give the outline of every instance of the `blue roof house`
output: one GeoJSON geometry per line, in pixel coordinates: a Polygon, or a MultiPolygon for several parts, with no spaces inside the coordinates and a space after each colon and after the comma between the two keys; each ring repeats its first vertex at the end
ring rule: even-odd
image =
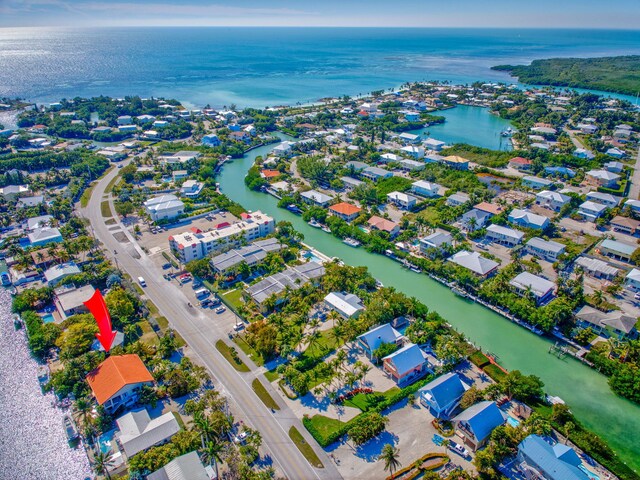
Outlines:
{"type": "Polygon", "coordinates": [[[412,344],[408,344],[399,350],[383,358],[383,369],[399,386],[404,387],[418,380],[431,371],[428,364],[426,355],[418,345],[412,344]]]}
{"type": "Polygon", "coordinates": [[[384,343],[393,343],[397,345],[402,345],[404,337],[388,323],[374,328],[358,337],[358,343],[368,358],[374,362],[375,359],[372,353],[384,343]]]}
{"type": "Polygon", "coordinates": [[[209,134],[202,137],[202,144],[206,146],[216,147],[221,145],[221,142],[219,138],[216,134],[209,134]]]}
{"type": "Polygon", "coordinates": [[[418,391],[421,404],[428,408],[435,418],[448,419],[452,413],[459,404],[465,391],[470,387],[460,380],[459,374],[453,373],[448,373],[440,376],[427,384],[418,391]]]}
{"type": "Polygon", "coordinates": [[[455,425],[457,432],[467,446],[475,451],[484,446],[487,442],[491,433],[495,428],[504,424],[506,420],[506,416],[493,401],[482,401],[470,407],[452,419],[455,425]]]}
{"type": "Polygon", "coordinates": [[[524,471],[527,478],[532,478],[550,480],[587,480],[591,477],[580,468],[582,462],[575,451],[571,448],[565,445],[559,443],[553,446],[548,443],[541,437],[537,435],[529,435],[519,444],[518,448],[517,461],[520,468],[524,471]]]}

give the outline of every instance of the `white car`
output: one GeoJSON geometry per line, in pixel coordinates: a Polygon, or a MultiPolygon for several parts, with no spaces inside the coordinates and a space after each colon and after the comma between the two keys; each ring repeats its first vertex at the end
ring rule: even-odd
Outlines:
{"type": "Polygon", "coordinates": [[[234,440],[235,442],[239,444],[244,443],[248,436],[249,435],[247,431],[243,431],[237,435],[234,440]]]}
{"type": "Polygon", "coordinates": [[[243,330],[245,327],[246,326],[242,323],[238,323],[234,325],[233,330],[237,332],[243,330]]]}
{"type": "Polygon", "coordinates": [[[215,313],[220,314],[226,311],[226,307],[222,306],[219,307],[215,309],[215,313]]]}

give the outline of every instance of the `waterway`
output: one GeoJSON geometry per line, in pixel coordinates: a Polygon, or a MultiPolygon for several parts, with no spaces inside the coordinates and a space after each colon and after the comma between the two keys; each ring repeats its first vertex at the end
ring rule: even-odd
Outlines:
{"type": "MultiPolygon", "coordinates": [[[[440,314],[455,328],[463,333],[479,347],[496,355],[502,365],[511,370],[517,369],[526,374],[535,374],[543,380],[547,393],[558,396],[565,400],[582,423],[606,439],[627,464],[640,472],[640,407],[613,394],[608,387],[607,378],[572,358],[560,359],[548,353],[550,342],[512,323],[490,310],[455,295],[447,288],[423,274],[417,274],[404,269],[397,263],[384,256],[368,253],[363,248],[355,249],[347,246],[334,237],[309,226],[298,216],[277,207],[277,199],[269,195],[249,190],[244,186],[244,177],[257,156],[265,156],[275,145],[269,145],[252,150],[246,156],[225,165],[219,178],[222,192],[249,210],[260,210],[271,215],[278,221],[290,221],[305,237],[305,242],[330,257],[339,257],[348,265],[367,266],[372,274],[384,284],[415,297],[440,314]]],[[[451,142],[460,141],[446,123],[441,130],[451,136],[451,142]]],[[[470,138],[469,142],[475,144],[486,142],[486,138],[470,138]]],[[[477,118],[491,117],[487,110],[476,108],[481,113],[477,118]]],[[[456,129],[464,130],[464,126],[456,125],[456,129]]]]}

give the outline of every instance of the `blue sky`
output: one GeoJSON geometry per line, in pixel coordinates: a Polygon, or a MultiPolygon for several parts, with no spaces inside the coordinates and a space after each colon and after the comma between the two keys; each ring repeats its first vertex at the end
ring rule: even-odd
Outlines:
{"type": "Polygon", "coordinates": [[[135,26],[139,25],[178,26],[389,26],[428,27],[474,27],[613,28],[640,29],[640,0],[484,0],[311,0],[178,0],[171,2],[163,0],[0,0],[0,26],[7,27],[30,26],[135,26]]]}

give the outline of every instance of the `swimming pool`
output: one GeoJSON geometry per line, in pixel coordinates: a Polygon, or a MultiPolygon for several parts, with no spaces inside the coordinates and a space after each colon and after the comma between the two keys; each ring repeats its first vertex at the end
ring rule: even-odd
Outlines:
{"type": "Polygon", "coordinates": [[[303,257],[317,263],[323,263],[323,261],[311,251],[307,251],[307,252],[303,254],[303,257]]]}
{"type": "Polygon", "coordinates": [[[520,421],[513,417],[509,415],[507,415],[507,423],[512,426],[514,427],[518,427],[520,425],[520,421]]]}
{"type": "Polygon", "coordinates": [[[118,450],[114,443],[115,429],[105,433],[99,437],[98,441],[101,451],[105,454],[109,453],[113,454],[118,450]]]}
{"type": "Polygon", "coordinates": [[[42,319],[45,324],[48,323],[53,323],[55,322],[55,318],[54,317],[51,313],[48,313],[43,316],[42,315],[42,319]]]}
{"type": "Polygon", "coordinates": [[[599,476],[594,473],[590,471],[583,465],[579,465],[578,468],[584,472],[591,480],[599,480],[600,478],[599,476]]]}

